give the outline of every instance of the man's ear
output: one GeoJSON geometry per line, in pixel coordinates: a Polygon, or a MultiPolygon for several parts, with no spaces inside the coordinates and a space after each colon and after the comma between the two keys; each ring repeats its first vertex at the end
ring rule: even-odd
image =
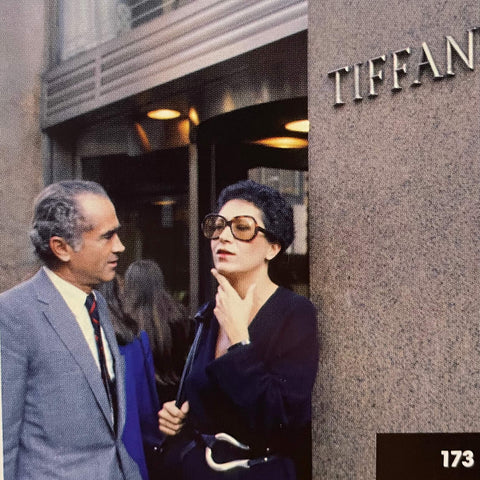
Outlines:
{"type": "Polygon", "coordinates": [[[58,259],[63,262],[68,262],[71,257],[72,247],[67,243],[63,237],[55,236],[50,238],[49,243],[51,250],[58,259]]]}
{"type": "Polygon", "coordinates": [[[268,261],[272,260],[274,258],[278,255],[281,250],[281,245],[278,243],[270,243],[270,247],[268,253],[267,251],[266,260],[268,261]]]}

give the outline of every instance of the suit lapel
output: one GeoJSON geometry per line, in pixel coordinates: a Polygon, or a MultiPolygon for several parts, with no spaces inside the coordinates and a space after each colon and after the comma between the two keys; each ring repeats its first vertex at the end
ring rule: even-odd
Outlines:
{"type": "Polygon", "coordinates": [[[108,423],[113,431],[113,424],[110,406],[108,400],[99,370],[81,330],[73,314],[70,310],[60,294],[48,278],[43,269],[38,273],[37,294],[37,298],[41,305],[44,315],[61,340],[83,372],[93,394],[108,423]]]}

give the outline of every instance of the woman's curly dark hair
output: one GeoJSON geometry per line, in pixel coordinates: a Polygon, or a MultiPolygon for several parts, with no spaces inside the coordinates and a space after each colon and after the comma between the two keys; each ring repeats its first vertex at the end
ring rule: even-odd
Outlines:
{"type": "Polygon", "coordinates": [[[281,246],[282,252],[290,246],[294,238],[294,231],[293,210],[282,195],[276,190],[266,185],[260,184],[251,180],[243,180],[225,187],[220,193],[217,204],[217,212],[230,200],[245,200],[255,205],[262,213],[262,219],[265,225],[265,229],[269,231],[272,235],[266,237],[270,242],[278,242],[281,246]]]}

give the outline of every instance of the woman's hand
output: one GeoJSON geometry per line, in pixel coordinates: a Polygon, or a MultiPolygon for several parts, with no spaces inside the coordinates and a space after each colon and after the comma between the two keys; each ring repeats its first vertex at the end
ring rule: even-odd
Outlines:
{"type": "Polygon", "coordinates": [[[158,412],[159,422],[159,430],[165,434],[171,436],[178,434],[184,426],[186,416],[189,410],[189,405],[188,401],[184,402],[180,409],[175,405],[175,401],[171,401],[163,404],[162,409],[158,412]]]}
{"type": "Polygon", "coordinates": [[[254,293],[255,285],[250,285],[244,298],[242,299],[226,278],[215,269],[210,270],[218,283],[214,313],[219,323],[226,333],[232,345],[233,344],[249,339],[248,326],[251,320],[254,301],[254,293]]]}

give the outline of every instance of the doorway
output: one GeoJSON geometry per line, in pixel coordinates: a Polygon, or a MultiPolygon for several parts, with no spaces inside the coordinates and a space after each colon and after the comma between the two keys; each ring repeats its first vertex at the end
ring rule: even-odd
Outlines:
{"type": "Polygon", "coordinates": [[[160,266],[164,275],[166,285],[170,293],[187,308],[190,306],[189,265],[189,185],[188,146],[155,151],[137,156],[115,155],[82,158],[83,179],[93,180],[103,185],[115,205],[121,226],[120,236],[127,249],[120,257],[118,271],[121,276],[131,262],[144,258],[155,260],[160,266]]]}
{"type": "MultiPolygon", "coordinates": [[[[280,191],[291,205],[294,211],[296,237],[293,244],[279,262],[272,266],[271,277],[276,283],[291,289],[304,296],[309,296],[308,221],[308,149],[306,148],[308,133],[290,132],[284,128],[288,122],[307,118],[307,97],[300,97],[256,105],[220,115],[200,124],[197,134],[198,154],[199,196],[199,219],[214,210],[217,196],[225,186],[247,178],[266,184],[280,191]],[[292,148],[267,147],[258,140],[284,137],[302,140],[302,147],[292,148]]],[[[210,269],[212,265],[208,242],[200,238],[199,254],[200,290],[200,300],[206,300],[212,296],[214,284],[211,278],[210,269]]]]}

